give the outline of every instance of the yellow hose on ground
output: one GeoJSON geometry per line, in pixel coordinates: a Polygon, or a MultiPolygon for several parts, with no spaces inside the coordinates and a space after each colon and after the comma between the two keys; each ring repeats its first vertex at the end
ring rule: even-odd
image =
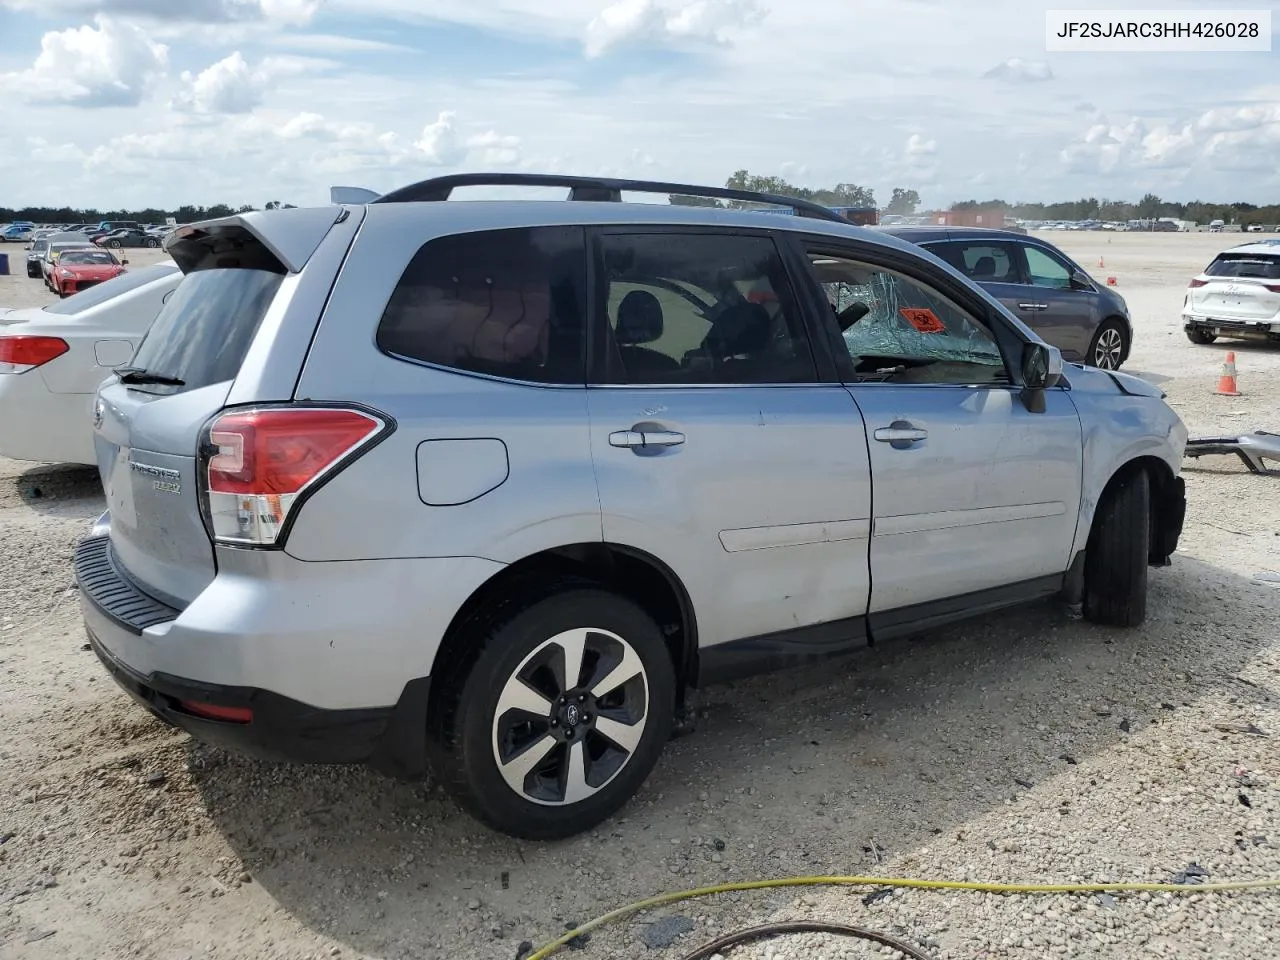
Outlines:
{"type": "Polygon", "coordinates": [[[585,923],[535,951],[525,960],[546,960],[571,941],[604,925],[640,912],[682,901],[725,893],[787,887],[820,886],[863,886],[934,890],[955,890],[1006,894],[1163,892],[1184,895],[1280,888],[1280,878],[1257,880],[1187,884],[1148,882],[1053,884],[1024,884],[833,875],[783,878],[727,883],[665,893],[620,907],[585,923]]]}

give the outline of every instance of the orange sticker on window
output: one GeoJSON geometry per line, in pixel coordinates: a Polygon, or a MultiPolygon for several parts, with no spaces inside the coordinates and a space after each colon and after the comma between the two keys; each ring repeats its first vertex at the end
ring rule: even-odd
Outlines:
{"type": "Polygon", "coordinates": [[[916,331],[923,333],[945,333],[945,326],[931,309],[925,308],[913,308],[906,307],[899,309],[901,314],[916,331]]]}

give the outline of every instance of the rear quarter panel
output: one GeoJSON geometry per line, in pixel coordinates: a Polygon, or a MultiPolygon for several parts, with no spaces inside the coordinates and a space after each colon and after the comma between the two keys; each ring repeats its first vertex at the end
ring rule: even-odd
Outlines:
{"type": "MultiPolygon", "coordinates": [[[[551,547],[602,540],[601,517],[591,455],[585,387],[548,387],[480,377],[404,361],[382,353],[374,342],[381,315],[406,266],[422,245],[440,233],[459,231],[453,224],[435,224],[411,204],[371,207],[323,314],[297,387],[297,399],[361,403],[391,416],[396,422],[395,432],[324,485],[300,509],[285,550],[305,560],[470,556],[509,563],[551,547]],[[510,472],[502,483],[464,504],[431,506],[422,498],[420,456],[434,456],[429,440],[500,440],[506,447],[510,472]]],[[[441,209],[442,218],[457,214],[451,209],[441,209]]],[[[468,229],[485,228],[471,219],[468,229]]],[[[459,448],[441,443],[441,451],[459,448]]]]}

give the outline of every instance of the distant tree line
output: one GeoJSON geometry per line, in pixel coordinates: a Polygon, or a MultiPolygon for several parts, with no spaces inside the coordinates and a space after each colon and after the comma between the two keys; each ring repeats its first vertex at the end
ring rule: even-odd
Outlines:
{"type": "MultiPolygon", "coordinates": [[[[1201,201],[1182,203],[1167,201],[1152,193],[1147,193],[1137,202],[1092,198],[1053,203],[1008,202],[1000,199],[959,201],[951,209],[1000,208],[1010,217],[1034,220],[1083,220],[1124,221],[1165,217],[1204,223],[1217,219],[1242,225],[1280,223],[1280,204],[1264,206],[1243,202],[1225,204],[1201,201]]],[[[726,188],[772,194],[811,201],[828,206],[876,206],[873,189],[852,183],[839,183],[829,188],[813,188],[797,186],[780,177],[756,175],[740,169],[726,180],[726,188]]],[[[915,189],[895,187],[882,213],[912,215],[920,208],[920,197],[915,189]]],[[[744,208],[753,204],[740,201],[721,201],[710,198],[672,195],[669,202],[681,205],[744,208]]]]}
{"type": "Polygon", "coordinates": [[[1046,204],[1042,203],[1008,202],[998,199],[983,201],[970,200],[954,203],[953,210],[1003,208],[1008,216],[1032,220],[1087,220],[1120,221],[1172,218],[1204,224],[1215,220],[1246,225],[1256,223],[1270,225],[1280,223],[1280,204],[1261,206],[1246,202],[1216,203],[1197,200],[1187,203],[1167,201],[1152,193],[1147,193],[1138,202],[1092,198],[1046,204]]]}
{"type": "MultiPolygon", "coordinates": [[[[95,223],[105,220],[131,220],[151,224],[162,224],[171,216],[179,223],[190,223],[226,217],[259,209],[250,204],[234,207],[224,204],[217,204],[209,207],[185,205],[175,209],[148,208],[139,210],[115,209],[109,210],[41,207],[9,208],[0,206],[0,223],[27,220],[37,223],[69,224],[76,223],[95,223]]],[[[294,205],[277,201],[271,201],[264,205],[267,210],[293,207],[294,205]]]]}

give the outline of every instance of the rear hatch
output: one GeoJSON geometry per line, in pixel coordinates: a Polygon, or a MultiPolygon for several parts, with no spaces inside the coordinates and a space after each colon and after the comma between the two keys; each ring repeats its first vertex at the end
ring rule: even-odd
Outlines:
{"type": "Polygon", "coordinates": [[[1191,285],[1188,304],[1196,313],[1214,319],[1237,321],[1280,320],[1280,246],[1275,254],[1246,251],[1227,251],[1219,255],[1191,285]]]}
{"type": "MultiPolygon", "coordinates": [[[[100,388],[94,415],[96,453],[111,516],[111,549],[116,563],[142,590],[174,607],[184,607],[211,582],[216,572],[214,550],[203,518],[200,486],[196,476],[197,450],[203,427],[223,406],[265,316],[288,303],[286,277],[302,265],[267,244],[239,218],[190,228],[168,246],[185,276],[157,317],[128,367],[100,388]]],[[[321,223],[312,250],[329,228],[321,223]]]]}

